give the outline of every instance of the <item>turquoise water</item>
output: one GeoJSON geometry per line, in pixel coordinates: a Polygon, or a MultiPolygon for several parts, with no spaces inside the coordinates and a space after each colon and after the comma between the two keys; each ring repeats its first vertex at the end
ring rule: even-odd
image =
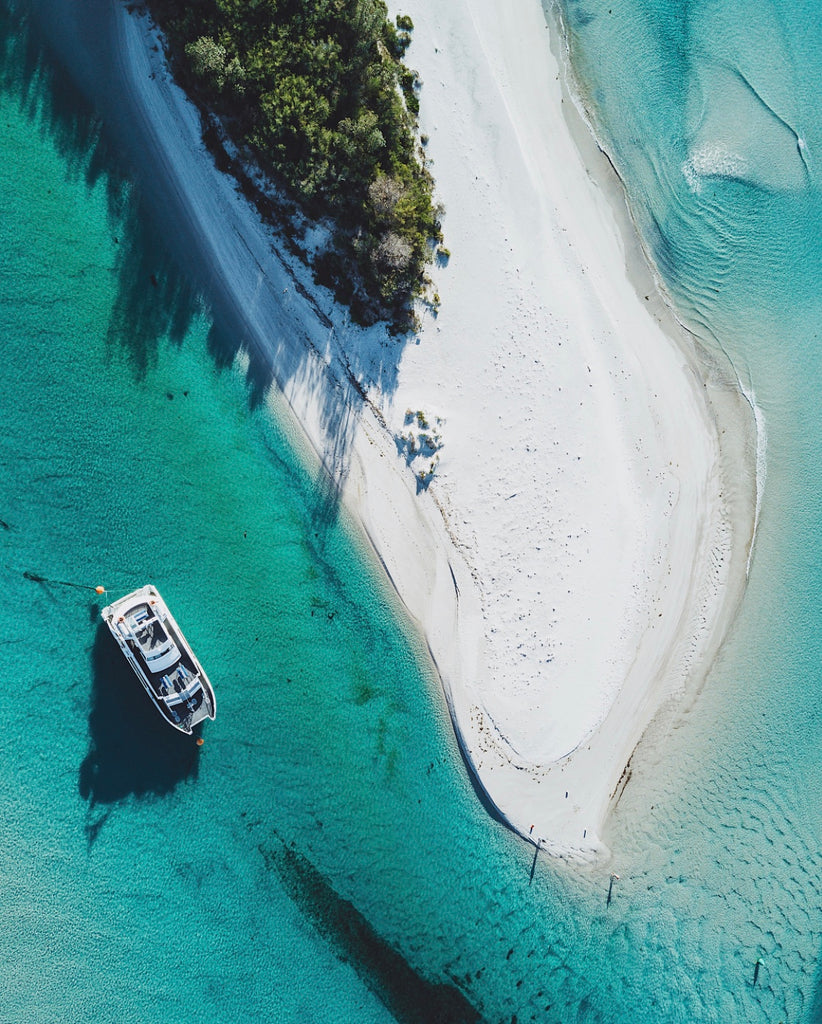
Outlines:
{"type": "MultiPolygon", "coordinates": [[[[767,473],[755,556],[743,611],[700,700],[675,731],[666,758],[641,772],[614,821],[612,840],[649,857],[648,884],[663,864],[667,887],[687,887],[688,899],[674,915],[704,935],[697,944],[722,959],[736,958],[740,978],[754,953],[765,957],[759,980],[769,988],[773,1003],[766,1020],[822,1021],[819,987],[822,752],[820,606],[822,595],[822,359],[822,179],[819,86],[822,81],[822,49],[818,5],[810,3],[623,2],[593,5],[569,0],[561,4],[582,93],[622,178],[646,245],[683,319],[709,345],[722,345],[765,415],[767,473]]],[[[722,990],[734,988],[728,975],[717,979],[722,990]]]]}
{"type": "MultiPolygon", "coordinates": [[[[5,601],[0,634],[0,964],[0,1021],[309,1021],[772,1022],[821,1020],[817,965],[822,937],[819,878],[822,633],[816,624],[820,580],[817,375],[811,313],[785,318],[786,277],[775,256],[797,247],[795,308],[813,312],[813,241],[798,220],[780,222],[794,200],[815,209],[814,182],[745,207],[745,217],[759,216],[769,278],[747,247],[725,253],[724,303],[697,303],[704,280],[696,272],[669,280],[707,324],[734,325],[733,305],[784,333],[723,332],[723,343],[744,362],[769,421],[769,472],[758,546],[743,616],[697,704],[683,715],[659,759],[638,770],[611,824],[614,863],[573,872],[540,860],[483,811],[466,775],[424,645],[403,618],[358,537],[300,461],[278,417],[248,381],[209,293],[182,272],[160,180],[150,196],[119,166],[121,133],[98,121],[24,23],[2,9],[3,83],[0,99],[0,396],[0,533],[5,601]],[[214,682],[220,710],[200,750],[167,734],[99,628],[96,583],[117,595],[151,578],[164,593],[214,682]],[[610,870],[622,876],[606,906],[610,870]],[[764,957],[755,989],[752,965],[764,957]]],[[[737,232],[732,196],[749,194],[752,184],[710,179],[699,195],[737,232]]],[[[712,253],[695,199],[674,218],[690,225],[666,244],[712,253]]],[[[610,52],[628,36],[645,56],[653,51],[626,4],[611,9],[624,20],[610,52]]],[[[660,184],[654,216],[667,209],[660,184]]]]}

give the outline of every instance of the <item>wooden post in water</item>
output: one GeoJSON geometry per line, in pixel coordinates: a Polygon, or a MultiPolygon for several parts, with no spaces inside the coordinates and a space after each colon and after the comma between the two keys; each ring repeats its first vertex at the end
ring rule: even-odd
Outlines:
{"type": "Polygon", "coordinates": [[[610,881],[607,899],[606,907],[610,905],[612,898],[613,885],[615,880],[619,880],[620,876],[612,872],[610,876],[610,881]]]}
{"type": "Polygon", "coordinates": [[[536,846],[534,856],[531,867],[529,882],[529,888],[531,884],[532,884],[536,866],[538,854],[540,850],[542,840],[539,836],[536,846]]]}

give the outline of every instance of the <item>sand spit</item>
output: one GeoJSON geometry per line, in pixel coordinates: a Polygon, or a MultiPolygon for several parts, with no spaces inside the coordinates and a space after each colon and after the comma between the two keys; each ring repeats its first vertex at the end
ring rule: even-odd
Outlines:
{"type": "Polygon", "coordinates": [[[755,488],[753,417],[730,368],[698,347],[662,304],[633,233],[615,176],[570,103],[542,9],[534,0],[456,0],[448,5],[412,0],[402,6],[416,24],[409,60],[423,78],[422,130],[445,213],[444,228],[451,257],[434,270],[441,310],[425,312],[419,337],[398,344],[378,329],[357,330],[299,266],[273,251],[271,235],[203,150],[196,113],[169,77],[147,18],[117,8],[117,57],[147,145],[154,147],[195,243],[243,324],[243,346],[268,359],[289,406],[295,442],[333,474],[405,604],[428,638],[463,750],[488,796],[513,828],[557,855],[588,858],[603,850],[600,831],[629,759],[654,716],[676,695],[697,691],[738,605],[752,533],[755,488]],[[415,473],[430,468],[436,447],[439,463],[429,488],[420,490],[415,473]]]}

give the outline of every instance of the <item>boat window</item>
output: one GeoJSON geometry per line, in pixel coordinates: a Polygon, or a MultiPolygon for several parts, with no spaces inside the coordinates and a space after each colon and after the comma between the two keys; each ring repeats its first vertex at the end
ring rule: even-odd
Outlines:
{"type": "Polygon", "coordinates": [[[135,633],[136,639],[145,650],[152,650],[158,647],[166,645],[169,638],[158,621],[154,620],[139,630],[135,633]]]}

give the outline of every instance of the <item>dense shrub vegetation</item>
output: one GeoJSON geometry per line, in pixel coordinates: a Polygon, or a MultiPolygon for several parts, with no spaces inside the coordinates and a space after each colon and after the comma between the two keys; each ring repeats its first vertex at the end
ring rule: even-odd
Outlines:
{"type": "Polygon", "coordinates": [[[438,212],[432,200],[432,180],[420,159],[414,131],[418,104],[416,75],[401,63],[413,26],[408,16],[389,23],[384,0],[149,0],[149,6],[166,35],[179,77],[201,106],[217,115],[227,136],[311,216],[329,216],[335,225],[334,244],[316,260],[318,274],[364,323],[385,317],[400,327],[407,326],[413,297],[421,294],[425,265],[440,234],[438,212]]]}

